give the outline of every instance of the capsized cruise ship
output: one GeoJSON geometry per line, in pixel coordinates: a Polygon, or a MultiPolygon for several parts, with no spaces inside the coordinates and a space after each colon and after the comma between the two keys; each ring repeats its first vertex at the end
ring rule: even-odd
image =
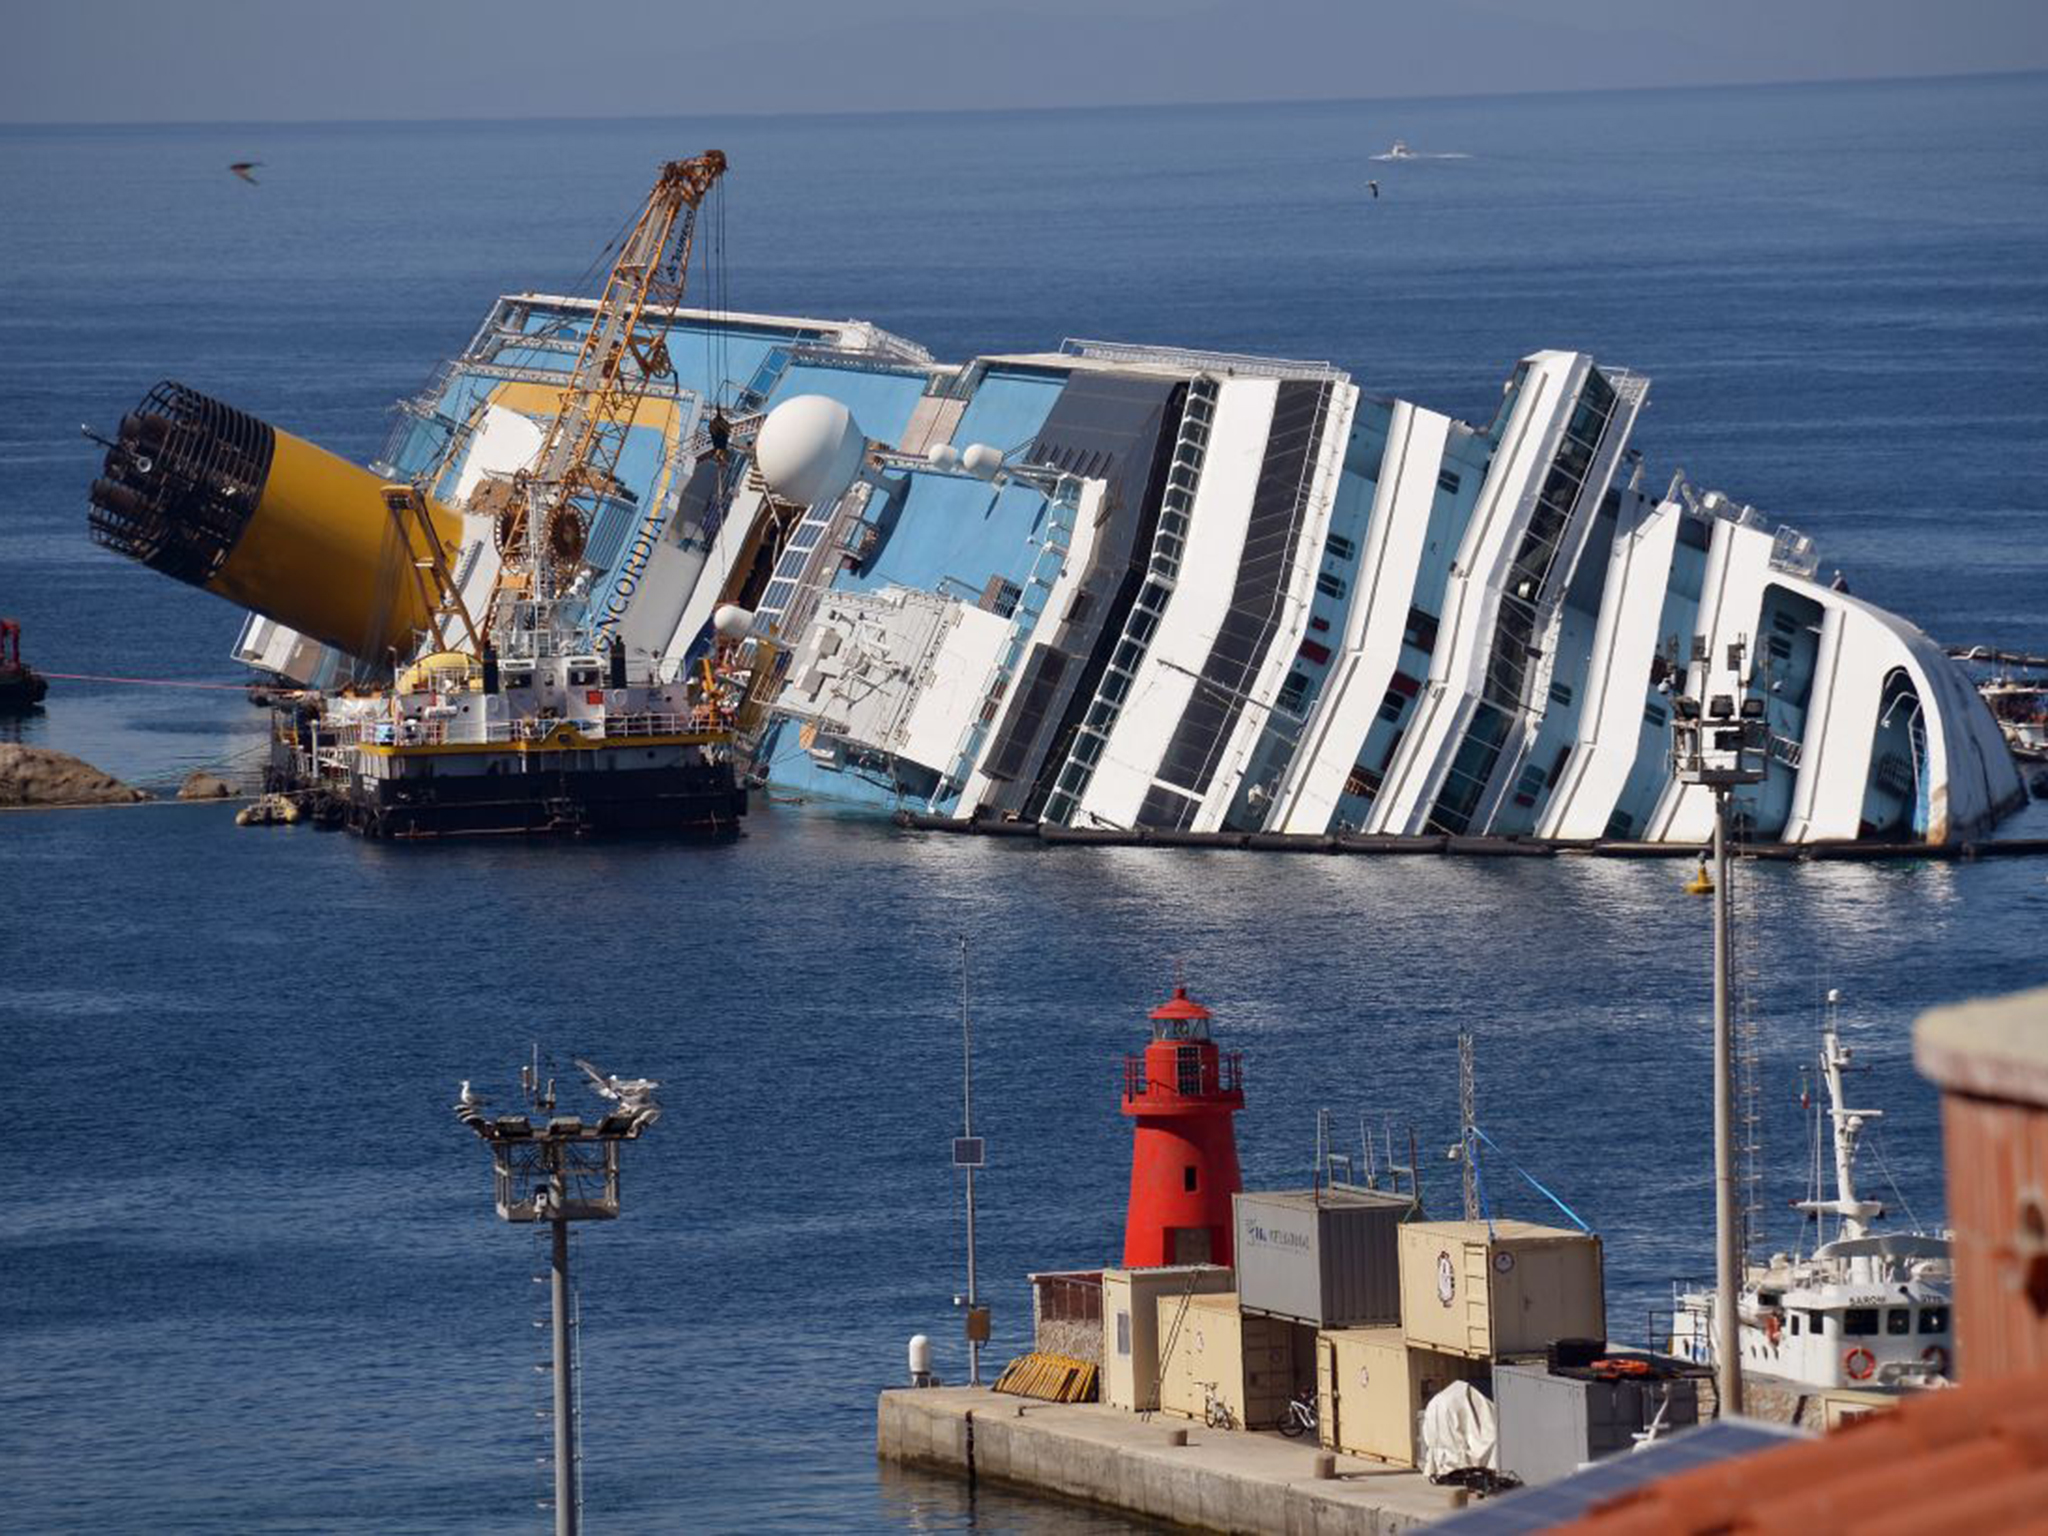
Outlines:
{"type": "MultiPolygon", "coordinates": [[[[1329,364],[1071,340],[1052,351],[949,363],[869,323],[680,309],[667,324],[665,388],[640,403],[582,555],[589,626],[650,676],[688,677],[722,641],[767,648],[765,728],[751,745],[755,777],[782,794],[947,817],[1113,829],[1507,836],[1696,843],[1711,835],[1711,791],[1673,782],[1668,711],[1689,663],[1743,640],[1769,735],[1767,779],[1737,793],[1741,833],[1748,841],[1954,841],[1980,836],[2026,794],[1993,718],[1943,650],[1909,622],[1818,580],[1812,542],[1728,495],[1650,470],[1630,442],[1651,381],[1578,352],[1538,351],[1512,366],[1492,419],[1473,423],[1367,390],[1329,364]]],[[[377,472],[469,514],[455,582],[479,595],[496,579],[490,510],[470,500],[530,461],[589,323],[593,301],[520,293],[499,299],[467,350],[406,403],[377,472]]],[[[255,615],[235,650],[250,665],[317,688],[348,675],[350,657],[255,615]]]]}

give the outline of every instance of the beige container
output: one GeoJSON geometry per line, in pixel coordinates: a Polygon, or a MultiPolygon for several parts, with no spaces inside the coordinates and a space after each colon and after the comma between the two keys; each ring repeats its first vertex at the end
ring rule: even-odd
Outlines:
{"type": "Polygon", "coordinates": [[[1540,1353],[1557,1338],[1606,1339],[1601,1242],[1596,1236],[1518,1221],[1409,1223],[1399,1230],[1403,1325],[1410,1343],[1478,1359],[1540,1353]]]}
{"type": "Polygon", "coordinates": [[[1219,1266],[1176,1266],[1139,1269],[1107,1269],[1103,1271],[1101,1392],[1103,1403],[1130,1411],[1146,1411],[1157,1407],[1159,1338],[1157,1327],[1159,1297],[1178,1298],[1187,1293],[1204,1294],[1230,1291],[1235,1283],[1232,1269],[1219,1266]]]}
{"type": "Polygon", "coordinates": [[[1195,1296],[1187,1302],[1183,1316],[1180,1297],[1162,1296],[1159,1301],[1160,1401],[1161,1410],[1203,1422],[1209,1394],[1203,1384],[1208,1382],[1228,1408],[1232,1424],[1237,1428],[1264,1429],[1277,1425],[1296,1384],[1295,1338],[1300,1326],[1283,1319],[1241,1312],[1236,1292],[1195,1296]]]}
{"type": "Polygon", "coordinates": [[[1413,1467],[1416,1463],[1419,1416],[1429,1400],[1455,1380],[1486,1383],[1491,1373],[1491,1363],[1410,1345],[1402,1328],[1324,1330],[1316,1339],[1319,1432],[1323,1447],[1413,1467]]]}

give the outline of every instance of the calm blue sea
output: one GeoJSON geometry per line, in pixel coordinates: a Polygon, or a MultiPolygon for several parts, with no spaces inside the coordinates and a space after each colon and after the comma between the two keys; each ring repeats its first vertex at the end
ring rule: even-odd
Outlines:
{"type": "MultiPolygon", "coordinates": [[[[307,832],[237,833],[222,807],[161,807],[0,817],[0,1073],[10,1090],[15,1193],[0,1206],[0,1457],[14,1530],[450,1531],[539,1525],[540,1292],[530,1238],[493,1217],[483,1154],[446,1108],[462,1077],[505,1100],[529,1046],[663,1079],[668,1116],[630,1155],[625,1218],[580,1232],[589,1521],[594,1529],[1071,1529],[1077,1517],[875,1470],[872,1401],[920,1330],[960,1375],[961,1188],[944,1160],[958,1117],[957,935],[972,934],[983,1251],[1002,1361],[1025,1341],[1027,1270],[1100,1264],[1118,1253],[1129,1131],[1116,1112],[1120,1061],[1180,966],[1248,1064],[1240,1141],[1252,1183],[1305,1181],[1318,1111],[1418,1134],[1430,1204],[1455,1209],[1456,1031],[1477,1033],[1481,1124],[1604,1233],[1616,1336],[1710,1260],[1706,914],[1669,863],[1379,861],[1032,847],[901,834],[861,821],[766,807],[738,847],[395,850],[307,832]]],[[[730,292],[736,307],[870,318],[952,357],[1095,335],[1333,359],[1371,388],[1481,417],[1522,352],[1580,346],[1655,378],[1642,449],[1812,534],[1857,589],[1953,641],[2048,644],[2048,77],[1922,83],[1202,110],[542,124],[0,130],[0,600],[45,670],[231,684],[229,608],[90,548],[83,513],[97,458],[77,424],[107,427],[156,379],[175,376],[359,459],[381,443],[388,405],[464,342],[500,290],[574,288],[666,156],[728,151],[730,292]],[[1469,159],[1373,163],[1393,138],[1469,159]],[[223,167],[261,159],[255,188],[223,167]]],[[[1910,1021],[1932,1003],[2042,982],[2048,865],[2029,861],[1745,870],[1738,893],[1766,1029],[1768,1204],[1804,1192],[1799,1086],[1823,988],[1842,987],[1867,1101],[1889,1110],[1865,1174],[1929,1221],[1941,1215],[1935,1099],[1910,1066],[1910,1021]]],[[[21,734],[150,785],[261,755],[261,721],[233,691],[64,682],[21,734]]],[[[1544,1214],[1504,1165],[1487,1176],[1499,1205],[1544,1214]]]]}

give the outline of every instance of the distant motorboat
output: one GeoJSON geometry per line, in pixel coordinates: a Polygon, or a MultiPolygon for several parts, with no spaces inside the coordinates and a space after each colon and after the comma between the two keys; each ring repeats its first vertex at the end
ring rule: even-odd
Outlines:
{"type": "Polygon", "coordinates": [[[1403,140],[1396,139],[1388,150],[1370,157],[1373,161],[1384,162],[1437,160],[1460,160],[1470,158],[1468,154],[1461,152],[1419,152],[1414,150],[1403,140]]]}

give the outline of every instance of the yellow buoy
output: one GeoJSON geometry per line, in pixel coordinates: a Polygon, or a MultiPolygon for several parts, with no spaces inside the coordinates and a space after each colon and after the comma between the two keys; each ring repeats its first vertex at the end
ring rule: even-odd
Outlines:
{"type": "Polygon", "coordinates": [[[1709,874],[1704,859],[1699,864],[1693,877],[1683,888],[1686,893],[1697,895],[1708,895],[1714,892],[1715,886],[1712,878],[1709,874]]]}

